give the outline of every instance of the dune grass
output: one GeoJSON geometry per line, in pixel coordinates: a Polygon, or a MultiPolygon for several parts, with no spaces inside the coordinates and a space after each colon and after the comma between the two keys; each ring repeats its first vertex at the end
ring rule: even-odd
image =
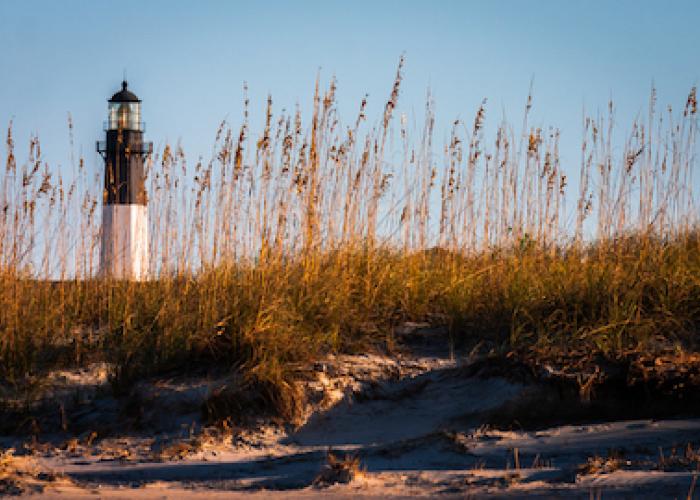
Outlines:
{"type": "Polygon", "coordinates": [[[375,124],[367,124],[364,100],[355,119],[344,127],[336,113],[335,80],[323,92],[317,82],[309,123],[298,112],[274,115],[271,97],[265,107],[266,124],[256,139],[250,135],[247,97],[242,123],[234,129],[225,121],[217,132],[212,159],[191,165],[181,147],[168,145],[148,160],[148,180],[152,279],[144,282],[117,281],[97,276],[101,196],[98,164],[88,170],[82,157],[61,171],[48,165],[37,138],[32,136],[26,160],[18,161],[11,123],[8,127],[6,165],[0,179],[0,379],[10,385],[54,367],[106,361],[114,364],[114,389],[124,390],[141,377],[167,370],[197,370],[204,366],[231,367],[262,392],[264,399],[286,417],[296,410],[294,382],[298,369],[325,353],[394,348],[394,328],[407,319],[448,326],[455,344],[487,340],[501,350],[585,350],[613,355],[626,350],[697,349],[700,314],[700,245],[691,173],[696,165],[697,99],[693,88],[680,112],[657,113],[653,89],[647,117],[634,122],[622,149],[613,141],[614,105],[610,102],[608,114],[584,119],[577,193],[571,194],[559,157],[559,131],[529,126],[530,97],[520,134],[505,122],[497,126],[491,143],[485,142],[486,101],[481,104],[472,123],[455,122],[449,142],[439,153],[433,150],[433,102],[427,98],[424,125],[415,138],[405,116],[395,117],[402,80],[402,60],[383,113],[375,124]]]}

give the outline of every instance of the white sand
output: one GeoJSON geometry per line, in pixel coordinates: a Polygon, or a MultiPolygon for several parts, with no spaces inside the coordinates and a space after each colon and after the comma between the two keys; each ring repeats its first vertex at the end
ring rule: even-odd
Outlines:
{"type": "MultiPolygon", "coordinates": [[[[41,468],[63,474],[74,483],[46,482],[43,496],[47,498],[263,498],[443,496],[461,498],[465,496],[595,498],[600,494],[605,498],[686,498],[693,482],[692,464],[682,461],[687,443],[700,449],[700,420],[629,421],[555,427],[537,432],[496,431],[482,428],[472,419],[479,411],[493,409],[521,394],[524,387],[499,378],[467,378],[459,368],[461,361],[451,359],[446,352],[426,355],[332,357],[317,366],[316,379],[306,386],[311,401],[304,424],[295,430],[264,424],[228,439],[216,437],[202,440],[193,452],[184,447],[183,460],[154,461],[153,457],[178,444],[177,436],[187,436],[187,429],[151,437],[146,433],[101,440],[69,450],[50,450],[38,459],[41,468]],[[312,486],[330,448],[341,456],[343,452],[359,454],[364,471],[350,483],[321,488],[312,486]],[[607,457],[615,454],[621,458],[589,473],[579,468],[594,456],[607,457]]],[[[139,389],[148,407],[146,418],[153,425],[168,419],[179,424],[198,417],[194,409],[218,381],[184,380],[147,383],[139,389]]]]}

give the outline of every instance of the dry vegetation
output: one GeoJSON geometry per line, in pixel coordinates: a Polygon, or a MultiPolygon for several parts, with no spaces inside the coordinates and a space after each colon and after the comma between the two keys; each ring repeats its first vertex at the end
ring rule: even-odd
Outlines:
{"type": "Polygon", "coordinates": [[[484,137],[485,101],[470,124],[455,120],[449,144],[437,150],[433,143],[433,103],[428,96],[423,127],[416,133],[396,111],[402,76],[402,62],[383,113],[376,124],[367,123],[364,100],[354,121],[343,126],[337,117],[334,80],[324,92],[317,83],[309,122],[299,112],[274,114],[272,98],[267,100],[265,128],[255,137],[248,126],[248,99],[241,125],[235,128],[224,121],[217,133],[212,159],[191,164],[180,147],[169,145],[149,159],[148,172],[152,280],[145,282],[121,282],[97,277],[101,196],[99,179],[80,157],[67,169],[48,165],[36,136],[31,138],[26,158],[19,160],[11,123],[8,128],[6,161],[0,185],[0,381],[14,385],[54,367],[106,361],[114,364],[113,387],[120,391],[139,378],[159,371],[217,365],[237,370],[256,403],[290,417],[298,408],[293,382],[297,368],[324,353],[394,346],[394,328],[407,319],[446,324],[456,344],[487,340],[503,352],[583,352],[614,356],[628,352],[695,351],[700,320],[700,246],[691,174],[696,165],[697,99],[693,88],[680,111],[658,111],[653,89],[647,116],[634,122],[622,149],[615,131],[613,102],[606,113],[584,119],[577,193],[570,193],[559,157],[559,131],[529,125],[530,97],[520,132],[502,122],[489,142],[484,137]]]}
{"type": "Polygon", "coordinates": [[[313,482],[314,486],[319,487],[329,486],[338,483],[348,483],[362,476],[363,472],[360,463],[360,459],[355,456],[346,455],[344,458],[340,458],[328,451],[325,463],[321,471],[313,482]]]}
{"type": "Polygon", "coordinates": [[[24,495],[26,496],[43,492],[47,485],[66,485],[71,484],[69,479],[56,473],[43,471],[32,457],[22,456],[15,456],[13,448],[0,452],[0,496],[13,496],[24,495]]]}

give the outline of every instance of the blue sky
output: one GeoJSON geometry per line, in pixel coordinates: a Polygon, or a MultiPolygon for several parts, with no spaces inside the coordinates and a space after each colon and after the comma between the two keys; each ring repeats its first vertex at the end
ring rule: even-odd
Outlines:
{"type": "Polygon", "coordinates": [[[370,119],[377,119],[388,95],[399,56],[407,55],[400,109],[419,117],[429,86],[437,103],[437,143],[441,144],[453,119],[460,117],[470,121],[481,100],[488,97],[487,120],[498,121],[504,110],[513,124],[519,125],[530,81],[534,79],[536,125],[556,125],[562,129],[563,156],[572,175],[577,171],[582,107],[603,109],[611,95],[618,105],[617,118],[624,132],[636,114],[645,110],[652,81],[657,85],[660,104],[683,105],[688,90],[700,78],[700,1],[598,1],[278,1],[72,1],[0,0],[0,124],[4,128],[12,118],[18,145],[22,148],[31,132],[39,133],[47,160],[54,165],[68,164],[70,155],[66,116],[69,111],[74,118],[76,151],[84,153],[89,166],[99,171],[102,164],[93,150],[106,114],[106,99],[118,89],[125,68],[132,88],[143,100],[148,137],[158,145],[181,140],[189,157],[208,156],[219,122],[226,117],[235,125],[240,122],[243,81],[248,81],[254,125],[262,120],[267,92],[272,93],[276,109],[309,108],[317,70],[324,79],[337,75],[341,117],[350,122],[364,93],[370,95],[370,119]]]}

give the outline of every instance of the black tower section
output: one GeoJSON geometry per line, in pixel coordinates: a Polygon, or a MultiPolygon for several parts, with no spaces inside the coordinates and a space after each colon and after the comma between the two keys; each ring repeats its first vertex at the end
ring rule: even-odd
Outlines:
{"type": "Polygon", "coordinates": [[[153,150],[153,142],[144,142],[143,135],[145,129],[144,124],[141,120],[141,100],[127,88],[127,81],[122,81],[122,90],[114,94],[109,101],[109,116],[104,127],[106,140],[97,142],[96,148],[105,161],[104,190],[104,198],[103,203],[107,205],[130,204],[146,205],[147,200],[144,182],[144,160],[153,150]]]}

